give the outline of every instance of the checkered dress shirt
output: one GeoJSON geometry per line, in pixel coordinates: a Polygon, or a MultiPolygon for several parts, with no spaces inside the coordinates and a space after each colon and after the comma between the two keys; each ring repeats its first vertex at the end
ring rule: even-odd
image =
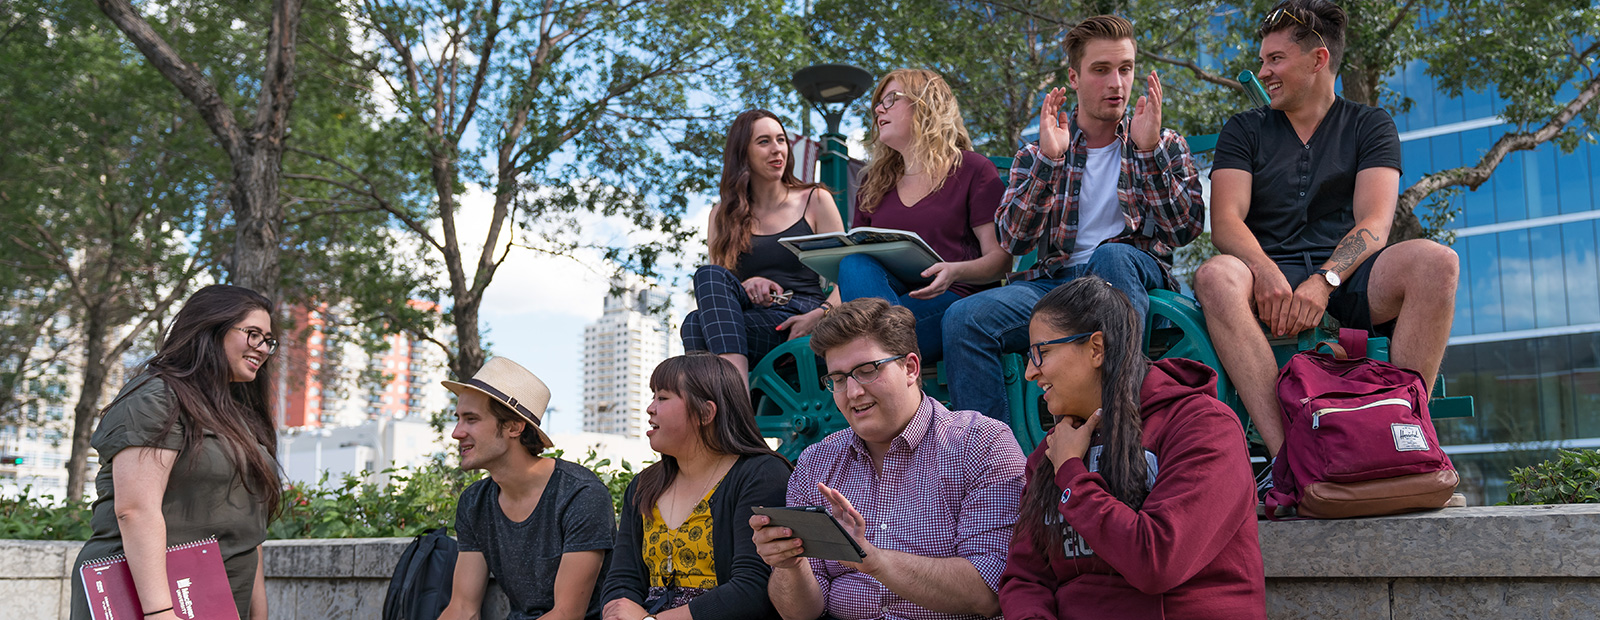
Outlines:
{"type": "MultiPolygon", "coordinates": [[[[973,564],[992,590],[997,588],[1004,566],[1024,484],[1025,458],[1010,429],[1000,422],[971,411],[951,412],[933,398],[925,396],[915,415],[884,456],[881,472],[875,474],[867,447],[849,428],[837,432],[805,450],[799,459],[788,486],[788,505],[828,505],[816,487],[819,481],[844,494],[867,522],[867,539],[879,548],[934,558],[963,557],[973,564]]],[[[935,613],[905,600],[870,576],[833,561],[809,559],[830,614],[841,620],[880,619],[933,620],[977,619],[982,617],[935,613]]]]}
{"type": "MultiPolygon", "coordinates": [[[[1204,229],[1205,207],[1197,168],[1185,140],[1175,131],[1163,128],[1157,149],[1139,152],[1128,137],[1132,118],[1125,116],[1115,131],[1123,146],[1117,190],[1118,202],[1127,223],[1123,232],[1105,243],[1128,243],[1158,258],[1171,290],[1179,290],[1170,270],[1173,251],[1195,239],[1204,229]]],[[[995,215],[1000,244],[1016,257],[1027,253],[1043,242],[1038,263],[1031,269],[1011,274],[1009,280],[1032,280],[1051,276],[1064,267],[1075,249],[1079,223],[1078,201],[1088,159],[1087,141],[1076,125],[1076,107],[1068,114],[1072,143],[1062,160],[1053,160],[1041,153],[1036,142],[1024,146],[1016,156],[1009,174],[1009,184],[995,215]]]]}

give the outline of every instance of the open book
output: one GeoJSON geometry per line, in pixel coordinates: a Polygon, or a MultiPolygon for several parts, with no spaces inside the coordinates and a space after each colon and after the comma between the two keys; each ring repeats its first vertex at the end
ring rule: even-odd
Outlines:
{"type": "Polygon", "coordinates": [[[873,256],[893,275],[906,285],[930,283],[933,279],[924,277],[920,274],[929,267],[943,260],[918,234],[908,231],[868,227],[859,227],[847,232],[834,232],[783,238],[778,241],[796,254],[802,263],[829,281],[838,282],[838,264],[848,254],[863,253],[873,256]]]}
{"type": "MultiPolygon", "coordinates": [[[[214,537],[169,547],[166,553],[167,571],[171,589],[174,612],[180,619],[238,620],[239,616],[218,543],[214,537]]],[[[85,563],[80,569],[92,619],[97,620],[142,620],[143,613],[126,558],[123,553],[85,563]]]]}

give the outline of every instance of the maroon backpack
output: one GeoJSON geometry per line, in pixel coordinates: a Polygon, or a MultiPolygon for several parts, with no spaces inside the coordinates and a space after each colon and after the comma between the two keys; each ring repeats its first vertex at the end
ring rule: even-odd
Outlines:
{"type": "Polygon", "coordinates": [[[1286,516],[1292,506],[1299,517],[1336,518],[1383,515],[1445,507],[1459,479],[1447,455],[1441,449],[1427,409],[1428,396],[1420,373],[1366,357],[1366,331],[1341,328],[1338,345],[1321,342],[1335,352],[1327,355],[1314,349],[1294,355],[1280,372],[1276,390],[1282,407],[1284,443],[1273,466],[1274,487],[1265,498],[1268,516],[1286,516]]]}

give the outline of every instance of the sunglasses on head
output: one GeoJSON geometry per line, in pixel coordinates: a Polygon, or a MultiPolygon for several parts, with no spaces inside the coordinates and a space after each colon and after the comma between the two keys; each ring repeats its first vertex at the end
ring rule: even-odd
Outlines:
{"type": "Polygon", "coordinates": [[[1269,29],[1277,26],[1285,16],[1316,34],[1323,48],[1328,47],[1321,33],[1290,11],[1288,5],[1278,9],[1269,14],[1264,22],[1264,26],[1269,29]]]}

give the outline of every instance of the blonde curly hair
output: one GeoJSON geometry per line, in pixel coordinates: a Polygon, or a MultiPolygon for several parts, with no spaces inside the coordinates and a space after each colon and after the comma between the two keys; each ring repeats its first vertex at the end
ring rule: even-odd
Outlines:
{"type": "MultiPolygon", "coordinates": [[[[875,110],[889,83],[898,80],[906,103],[913,106],[911,153],[928,167],[934,182],[930,194],[941,189],[946,179],[960,162],[962,151],[972,150],[973,146],[955,97],[947,82],[938,73],[923,69],[898,69],[885,75],[874,90],[870,102],[875,110]]],[[[880,142],[875,122],[867,134],[869,162],[863,172],[857,209],[867,213],[873,213],[887,193],[905,173],[906,163],[900,152],[880,142]]]]}

